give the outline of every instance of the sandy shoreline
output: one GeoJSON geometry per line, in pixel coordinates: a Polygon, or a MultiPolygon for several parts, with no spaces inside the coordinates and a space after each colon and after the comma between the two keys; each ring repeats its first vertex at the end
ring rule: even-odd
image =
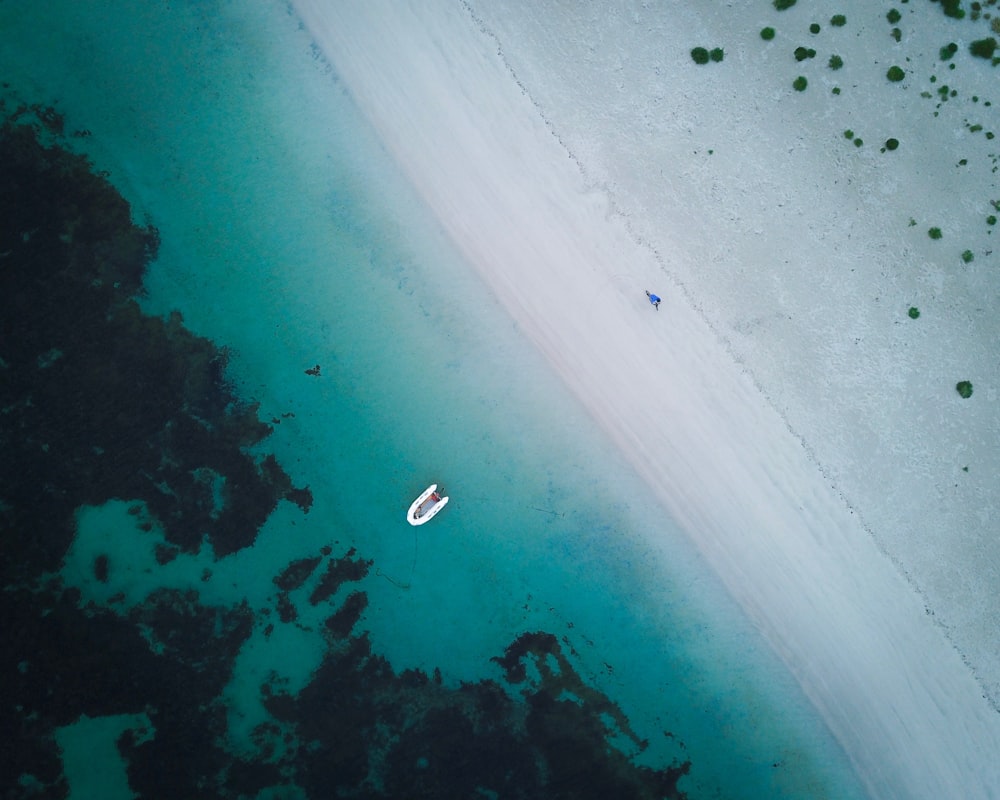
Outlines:
{"type": "Polygon", "coordinates": [[[902,9],[897,42],[881,9],[859,1],[831,7],[798,5],[782,14],[765,7],[654,10],[605,6],[577,19],[545,4],[529,10],[516,2],[477,5],[482,24],[502,40],[504,58],[593,185],[606,192],[637,237],[659,253],[663,267],[799,438],[822,471],[917,590],[997,706],[1000,695],[1000,641],[994,589],[1000,569],[996,532],[1000,513],[1000,418],[995,413],[1000,366],[993,352],[1000,335],[994,244],[997,104],[994,69],[963,51],[969,40],[990,33],[988,19],[949,20],[932,4],[902,9]],[[687,53],[692,42],[725,45],[725,62],[697,68],[687,53]],[[965,376],[978,387],[972,401],[960,400],[954,385],[965,376]],[[885,79],[890,63],[907,65],[901,84],[885,79]],[[816,48],[816,57],[797,62],[791,51],[804,44],[816,48]],[[949,40],[959,43],[956,57],[943,61],[938,49],[949,40]],[[795,93],[790,84],[796,74],[808,75],[809,90],[795,93]],[[837,28],[827,22],[831,11],[846,12],[847,25],[837,28]],[[775,40],[765,43],[757,33],[765,25],[776,26],[775,40]],[[845,62],[837,71],[826,66],[832,52],[845,62]],[[893,152],[883,144],[896,135],[902,143],[893,152]],[[928,237],[932,225],[944,232],[940,241],[928,237]]]}
{"type": "Polygon", "coordinates": [[[848,751],[872,794],[879,797],[991,796],[1000,779],[991,755],[1000,750],[1000,722],[970,672],[897,568],[879,549],[830,483],[696,310],[662,284],[665,276],[652,248],[641,245],[613,212],[606,196],[587,187],[576,164],[510,74],[495,45],[461,5],[433,7],[366,4],[350,8],[304,0],[295,7],[392,154],[464,254],[570,387],[686,528],[732,592],[788,664],[848,751]],[[650,308],[642,292],[649,287],[667,298],[658,312],[650,308]]]}

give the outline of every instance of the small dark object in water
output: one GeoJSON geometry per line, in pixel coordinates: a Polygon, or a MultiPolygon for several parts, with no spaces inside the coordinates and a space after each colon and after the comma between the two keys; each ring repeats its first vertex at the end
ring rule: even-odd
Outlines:
{"type": "Polygon", "coordinates": [[[107,554],[99,554],[94,561],[94,574],[96,579],[100,582],[105,584],[108,582],[109,572],[109,560],[107,554]]]}

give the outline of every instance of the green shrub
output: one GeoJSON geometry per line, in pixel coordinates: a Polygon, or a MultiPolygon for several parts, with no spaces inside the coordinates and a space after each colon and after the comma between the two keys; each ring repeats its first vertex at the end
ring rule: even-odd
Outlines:
{"type": "Polygon", "coordinates": [[[795,49],[794,54],[796,61],[800,62],[809,58],[814,58],[817,52],[813,49],[800,46],[795,49]]]}
{"type": "Polygon", "coordinates": [[[837,14],[832,17],[830,21],[830,25],[837,27],[843,27],[846,23],[846,16],[842,14],[837,14]]]}
{"type": "Polygon", "coordinates": [[[773,5],[777,11],[787,10],[796,4],[796,0],[773,0],[773,5]]]}
{"type": "Polygon", "coordinates": [[[969,50],[972,55],[983,58],[988,59],[992,58],[997,47],[997,41],[994,37],[989,37],[984,39],[973,41],[969,46],[969,50]]]}
{"type": "Polygon", "coordinates": [[[891,31],[891,35],[893,39],[897,42],[901,42],[902,34],[901,30],[897,27],[894,27],[891,31]]]}
{"type": "Polygon", "coordinates": [[[719,62],[723,60],[724,56],[724,52],[723,48],[715,47],[710,52],[710,57],[712,61],[719,62]]]}
{"type": "Polygon", "coordinates": [[[961,381],[956,384],[956,390],[962,398],[967,399],[972,396],[973,390],[973,384],[969,381],[961,381]]]}
{"type": "Polygon", "coordinates": [[[853,140],[854,138],[854,133],[852,129],[848,129],[844,131],[844,137],[849,140],[853,140]]]}
{"type": "Polygon", "coordinates": [[[966,12],[961,7],[961,0],[939,0],[945,15],[953,18],[960,19],[964,18],[966,12]]]}
{"type": "Polygon", "coordinates": [[[853,141],[854,145],[859,148],[863,145],[863,141],[860,137],[856,137],[853,141]]]}
{"type": "Polygon", "coordinates": [[[994,215],[989,215],[986,219],[988,225],[995,225],[997,221],[997,217],[994,215]]]}
{"type": "Polygon", "coordinates": [[[894,151],[898,148],[899,144],[898,140],[894,138],[888,138],[885,143],[885,149],[890,151],[894,151]]]}
{"type": "Polygon", "coordinates": [[[898,82],[903,80],[905,76],[903,69],[894,65],[887,70],[887,77],[890,82],[898,82]]]}
{"type": "Polygon", "coordinates": [[[760,36],[763,40],[768,41],[773,40],[775,36],[775,29],[772,27],[766,27],[760,30],[760,36]]]}
{"type": "Polygon", "coordinates": [[[817,23],[812,23],[809,28],[810,32],[815,35],[820,33],[822,27],[817,23]]]}
{"type": "Polygon", "coordinates": [[[931,227],[928,231],[929,237],[933,240],[938,240],[942,238],[942,230],[938,227],[931,227]]]}
{"type": "Polygon", "coordinates": [[[808,84],[807,79],[803,76],[798,76],[793,82],[793,88],[797,91],[803,91],[806,89],[808,84]]]}
{"type": "Polygon", "coordinates": [[[956,43],[952,42],[945,46],[940,48],[939,55],[940,60],[947,61],[953,57],[957,51],[958,47],[956,43]]]}
{"type": "Polygon", "coordinates": [[[887,20],[890,24],[894,25],[900,21],[901,17],[901,13],[897,9],[893,8],[886,15],[887,20]]]}
{"type": "Polygon", "coordinates": [[[698,64],[707,64],[710,58],[708,50],[703,47],[696,47],[691,50],[691,58],[698,64]]]}
{"type": "Polygon", "coordinates": [[[974,255],[972,251],[967,249],[962,254],[962,259],[964,263],[971,263],[974,259],[974,255]]]}
{"type": "Polygon", "coordinates": [[[843,67],[843,59],[839,55],[833,54],[829,60],[828,65],[831,70],[838,70],[843,67]]]}
{"type": "Polygon", "coordinates": [[[908,314],[911,319],[917,319],[920,315],[920,311],[915,307],[909,307],[908,314]]]}

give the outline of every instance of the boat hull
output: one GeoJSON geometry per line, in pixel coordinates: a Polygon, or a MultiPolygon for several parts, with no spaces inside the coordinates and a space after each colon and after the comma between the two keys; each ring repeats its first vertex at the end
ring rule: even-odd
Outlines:
{"type": "Polygon", "coordinates": [[[450,497],[437,495],[438,484],[431,484],[426,490],[413,501],[407,513],[407,521],[414,526],[422,525],[429,521],[448,503],[450,497]]]}

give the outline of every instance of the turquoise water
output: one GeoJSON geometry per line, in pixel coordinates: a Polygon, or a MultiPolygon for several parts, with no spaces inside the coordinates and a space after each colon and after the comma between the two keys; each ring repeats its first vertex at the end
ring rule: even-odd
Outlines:
{"type": "MultiPolygon", "coordinates": [[[[139,7],[109,2],[91,5],[6,3],[0,8],[2,73],[20,99],[55,105],[65,116],[71,147],[87,153],[131,204],[135,221],[158,228],[161,248],[146,277],[142,309],[155,316],[179,310],[188,328],[229,350],[227,376],[275,430],[252,451],[275,456],[296,487],[309,487],[311,506],[280,502],[250,546],[218,559],[208,545],[164,559],[165,531],[151,510],[127,495],[81,506],[60,576],[87,603],[133,622],[159,655],[174,647],[151,634],[150,592],[166,589],[189,593],[176,614],[195,623],[199,608],[215,609],[214,632],[246,627],[226,681],[212,701],[226,719],[216,746],[250,764],[277,765],[244,796],[311,796],[294,744],[320,735],[270,698],[300,696],[304,707],[332,701],[316,672],[348,639],[324,634],[325,621],[357,591],[368,600],[352,626],[395,671],[437,676],[445,693],[485,680],[497,681],[518,703],[527,686],[546,686],[545,667],[560,662],[557,696],[591,709],[609,725],[609,740],[634,763],[659,769],[690,762],[677,787],[691,797],[860,797],[845,758],[790,678],[702,564],[686,539],[546,367],[426,213],[287,10],[280,3],[197,3],[139,7]],[[560,644],[528,666],[528,685],[508,680],[497,660],[519,636],[541,630],[560,644]],[[414,530],[402,518],[411,499],[433,480],[447,486],[452,502],[431,525],[414,530]],[[309,600],[324,569],[369,561],[320,603],[309,600]],[[322,561],[299,585],[275,584],[290,565],[312,557],[322,561]],[[103,578],[94,565],[103,555],[109,567],[103,578]]],[[[129,752],[120,737],[156,743],[158,721],[109,713],[57,728],[69,796],[96,796],[80,766],[90,754],[105,763],[119,742],[120,770],[109,766],[104,796],[122,796],[129,752]]],[[[414,770],[447,769],[448,743],[413,758],[414,770]]],[[[206,472],[219,508],[225,505],[225,481],[206,472]]],[[[240,795],[231,784],[214,784],[220,796],[240,795]]],[[[411,720],[425,711],[412,697],[411,720]]]]}

